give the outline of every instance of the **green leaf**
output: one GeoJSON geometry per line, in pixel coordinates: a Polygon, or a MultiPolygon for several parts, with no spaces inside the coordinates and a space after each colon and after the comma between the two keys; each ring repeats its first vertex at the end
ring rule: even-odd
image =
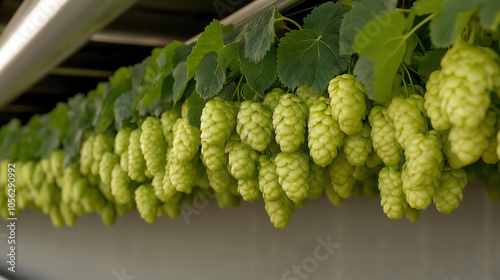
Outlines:
{"type": "Polygon", "coordinates": [[[201,117],[202,111],[207,101],[200,97],[200,94],[193,92],[189,97],[187,103],[188,101],[188,113],[187,117],[191,126],[200,127],[201,121],[201,117]]]}
{"type": "Polygon", "coordinates": [[[214,52],[206,54],[199,64],[198,69],[196,73],[195,79],[196,83],[196,91],[203,99],[207,99],[218,94],[221,90],[223,86],[225,79],[225,73],[223,68],[219,66],[218,61],[218,55],[214,52]]]}
{"type": "Polygon", "coordinates": [[[178,64],[182,62],[185,63],[187,59],[190,54],[196,43],[197,42],[193,42],[192,44],[179,46],[175,51],[175,55],[173,60],[173,64],[177,66],[178,64]]]}
{"type": "Polygon", "coordinates": [[[133,106],[134,102],[138,96],[141,89],[135,86],[134,88],[127,92],[123,94],[118,98],[116,100],[114,104],[114,108],[113,108],[115,120],[116,129],[117,131],[121,130],[124,125],[125,121],[131,117],[134,110],[133,106]]]}
{"type": "Polygon", "coordinates": [[[415,10],[416,14],[420,16],[423,15],[430,14],[438,12],[440,12],[442,8],[442,4],[448,0],[419,0],[413,4],[412,9],[415,10]]]}
{"type": "Polygon", "coordinates": [[[374,92],[373,85],[373,76],[375,64],[370,58],[362,56],[357,61],[353,73],[357,80],[363,83],[368,95],[369,99],[373,100],[377,100],[377,97],[374,92]]]}
{"type": "Polygon", "coordinates": [[[51,119],[50,117],[52,129],[61,130],[65,127],[68,122],[67,118],[66,117],[68,109],[67,103],[59,102],[56,107],[50,113],[51,119]]]}
{"type": "Polygon", "coordinates": [[[2,142],[0,148],[0,160],[9,159],[7,158],[14,159],[15,154],[17,154],[20,140],[21,138],[21,121],[18,119],[11,119],[7,125],[2,128],[6,130],[1,132],[5,133],[2,138],[2,142]]]}
{"type": "Polygon", "coordinates": [[[122,83],[126,82],[130,79],[131,67],[120,67],[114,74],[110,81],[110,83],[113,87],[117,87],[122,83]]]}
{"type": "Polygon", "coordinates": [[[186,64],[182,63],[179,63],[174,70],[173,73],[174,82],[173,87],[173,99],[174,103],[175,103],[180,100],[187,86],[189,80],[188,77],[187,72],[187,68],[186,64]]]}
{"type": "Polygon", "coordinates": [[[432,43],[439,48],[449,47],[460,35],[469,21],[476,9],[481,6],[484,0],[449,0],[443,4],[441,12],[437,13],[430,25],[432,43]]]}
{"type": "Polygon", "coordinates": [[[211,24],[206,27],[204,32],[199,37],[196,44],[191,53],[188,57],[186,62],[187,68],[188,80],[194,77],[198,68],[198,66],[201,61],[207,53],[214,52],[218,53],[224,46],[222,38],[222,29],[219,20],[214,20],[211,24]]]}
{"type": "Polygon", "coordinates": [[[264,96],[264,92],[273,82],[276,78],[277,74],[277,67],[276,63],[277,55],[277,51],[275,47],[270,47],[272,48],[268,51],[263,60],[258,63],[253,63],[240,52],[240,56],[241,70],[246,79],[249,86],[256,92],[261,96],[264,96]]]}
{"type": "Polygon", "coordinates": [[[440,62],[442,58],[446,52],[446,50],[442,49],[434,49],[436,50],[431,50],[425,53],[425,54],[422,60],[419,65],[418,70],[419,74],[423,75],[425,78],[429,77],[431,73],[440,68],[440,62]]]}
{"type": "Polygon", "coordinates": [[[277,8],[273,6],[267,10],[256,17],[249,21],[247,28],[245,30],[250,31],[246,34],[245,51],[245,58],[248,58],[252,63],[257,63],[263,59],[266,53],[270,48],[276,37],[274,29],[274,24],[276,9],[277,8]]]}
{"type": "MultiPolygon", "coordinates": [[[[403,14],[398,12],[387,12],[376,17],[359,32],[355,39],[355,45],[360,55],[369,58],[374,64],[371,80],[364,84],[370,97],[375,97],[375,100],[382,102],[391,96],[391,92],[392,82],[401,64],[406,48],[406,39],[402,33],[405,27],[406,20],[403,14]],[[373,26],[378,26],[378,32],[373,32],[373,26]]],[[[359,74],[359,69],[360,65],[356,65],[359,74]]],[[[365,77],[370,76],[365,73],[365,77]]]]}
{"type": "Polygon", "coordinates": [[[162,52],[158,58],[157,63],[160,69],[170,70],[174,68],[175,67],[174,60],[176,53],[176,49],[180,47],[185,45],[185,44],[179,41],[175,40],[173,42],[167,45],[163,48],[162,52]]]}
{"type": "Polygon", "coordinates": [[[142,61],[142,62],[137,64],[132,67],[131,74],[131,84],[133,87],[138,86],[143,84],[143,83],[146,79],[146,72],[151,61],[151,57],[147,57],[147,58],[142,61]]]}
{"type": "Polygon", "coordinates": [[[497,31],[500,24],[500,1],[496,0],[486,0],[486,2],[483,6],[480,12],[480,21],[483,26],[493,31],[497,31]]]}
{"type": "Polygon", "coordinates": [[[160,72],[160,76],[154,85],[153,85],[146,90],[146,93],[142,99],[141,108],[142,109],[151,104],[156,100],[159,99],[162,93],[164,81],[166,77],[170,74],[171,74],[171,71],[167,71],[163,70],[160,72]]]}
{"type": "Polygon", "coordinates": [[[235,42],[225,46],[219,53],[218,59],[218,63],[224,70],[228,67],[231,62],[238,59],[238,52],[240,49],[242,44],[239,42],[235,42]]]}
{"type": "Polygon", "coordinates": [[[341,20],[345,12],[341,4],[335,4],[328,2],[314,9],[312,13],[304,19],[305,25],[305,29],[292,31],[282,38],[278,50],[278,71],[280,79],[287,87],[294,88],[300,86],[306,86],[311,88],[315,92],[319,92],[325,90],[330,80],[340,72],[346,70],[349,62],[349,57],[339,55],[339,32],[341,20]]]}
{"type": "Polygon", "coordinates": [[[356,50],[354,46],[354,40],[357,33],[369,22],[378,15],[384,13],[384,12],[393,10],[398,0],[363,0],[353,2],[352,10],[346,13],[344,18],[342,21],[342,25],[340,33],[340,54],[353,54],[356,50]]]}

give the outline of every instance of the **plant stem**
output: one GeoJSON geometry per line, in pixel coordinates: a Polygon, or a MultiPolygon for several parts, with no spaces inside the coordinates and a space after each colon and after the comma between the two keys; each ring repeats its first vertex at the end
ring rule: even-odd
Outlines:
{"type": "Polygon", "coordinates": [[[304,29],[302,27],[302,26],[295,21],[289,18],[283,17],[279,18],[278,18],[274,20],[274,22],[285,21],[287,21],[293,24],[300,30],[304,29]]]}
{"type": "Polygon", "coordinates": [[[430,15],[429,16],[420,22],[411,30],[404,36],[404,40],[407,40],[412,34],[426,23],[432,19],[435,15],[435,13],[430,15]]]}

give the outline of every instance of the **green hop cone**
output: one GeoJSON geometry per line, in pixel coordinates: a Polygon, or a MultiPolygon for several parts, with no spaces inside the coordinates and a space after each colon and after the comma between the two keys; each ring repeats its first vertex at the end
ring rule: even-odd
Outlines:
{"type": "Polygon", "coordinates": [[[439,185],[443,163],[442,146],[433,132],[436,131],[431,131],[426,135],[420,134],[414,135],[407,140],[407,149],[405,150],[406,162],[403,167],[402,175],[403,189],[406,196],[406,200],[411,207],[418,210],[426,209],[431,203],[436,189],[439,185]]]}
{"type": "Polygon", "coordinates": [[[124,128],[117,133],[115,139],[114,147],[116,154],[121,155],[127,151],[129,144],[130,134],[132,133],[132,129],[129,127],[125,128],[124,128]]]}
{"type": "Polygon", "coordinates": [[[279,183],[278,175],[276,173],[275,157],[270,157],[266,155],[261,155],[259,158],[258,177],[259,175],[259,188],[262,193],[264,200],[269,201],[274,201],[278,200],[281,196],[283,192],[279,183]]]}
{"type": "Polygon", "coordinates": [[[110,184],[111,188],[111,193],[115,199],[116,203],[123,204],[129,203],[132,199],[132,194],[129,185],[131,184],[131,180],[126,172],[122,170],[119,164],[115,164],[112,171],[110,184]]]}
{"type": "Polygon", "coordinates": [[[120,165],[123,171],[127,172],[128,174],[129,167],[128,169],[129,163],[128,165],[129,159],[129,150],[128,147],[122,155],[120,155],[120,165]]]}
{"type": "Polygon", "coordinates": [[[167,163],[169,166],[169,176],[172,184],[178,192],[191,193],[193,187],[194,187],[197,171],[197,165],[198,157],[194,157],[191,161],[185,162],[179,161],[171,152],[172,156],[169,156],[169,162],[167,163]]]}
{"type": "Polygon", "coordinates": [[[216,97],[215,99],[208,101],[203,109],[201,117],[201,140],[206,143],[212,145],[224,145],[234,129],[236,125],[236,121],[237,109],[236,105],[232,102],[216,97]]]}
{"type": "Polygon", "coordinates": [[[414,223],[418,222],[419,218],[419,210],[412,208],[406,204],[405,211],[405,216],[410,222],[414,223]]]}
{"type": "Polygon", "coordinates": [[[485,117],[490,104],[490,92],[498,85],[500,73],[500,58],[492,49],[484,47],[471,45],[463,41],[458,41],[452,48],[448,50],[441,61],[440,84],[439,98],[441,99],[441,110],[448,116],[449,120],[454,126],[473,128],[479,126],[485,117]]]}
{"type": "Polygon", "coordinates": [[[190,125],[188,119],[184,118],[179,119],[174,127],[174,132],[173,147],[172,151],[173,155],[178,161],[185,162],[189,162],[194,158],[198,151],[201,143],[200,140],[200,129],[196,127],[190,125]]]}
{"type": "Polygon", "coordinates": [[[64,150],[56,150],[50,153],[50,165],[52,176],[57,177],[62,177],[63,173],[64,150]]]}
{"type": "Polygon", "coordinates": [[[294,204],[287,196],[283,194],[278,200],[274,201],[265,201],[265,209],[269,216],[271,221],[275,227],[281,229],[286,227],[290,220],[292,214],[294,210],[294,204]]]}
{"type": "Polygon", "coordinates": [[[238,180],[238,192],[245,201],[251,202],[263,196],[259,188],[259,182],[258,177],[256,172],[255,175],[252,176],[248,178],[238,180]]]}
{"type": "Polygon", "coordinates": [[[94,142],[92,151],[93,153],[93,159],[94,163],[92,163],[97,165],[97,169],[93,167],[91,169],[92,174],[95,175],[99,175],[99,165],[102,158],[107,151],[111,152],[113,148],[114,142],[114,138],[112,134],[106,133],[100,133],[102,134],[97,134],[97,135],[94,142]]]}
{"type": "Polygon", "coordinates": [[[309,109],[315,104],[320,97],[325,97],[325,99],[327,95],[323,92],[315,94],[310,88],[304,86],[300,86],[302,87],[297,88],[296,92],[297,96],[301,98],[309,109]]]}
{"type": "Polygon", "coordinates": [[[440,72],[439,70],[435,70],[430,76],[428,81],[426,85],[426,92],[424,98],[424,106],[428,116],[430,118],[432,126],[435,130],[445,130],[449,129],[451,125],[447,115],[443,113],[441,109],[441,105],[442,101],[439,96],[440,72]]]}
{"type": "Polygon", "coordinates": [[[435,192],[433,199],[435,205],[438,211],[444,214],[448,214],[458,207],[463,198],[463,190],[467,184],[467,174],[464,169],[453,169],[447,165],[443,170],[441,176],[440,183],[435,192]]]}
{"type": "Polygon", "coordinates": [[[305,138],[307,113],[307,107],[302,100],[302,99],[291,94],[283,94],[278,105],[275,109],[273,115],[273,125],[276,135],[275,139],[280,146],[282,152],[291,153],[297,151],[304,142],[305,138]]]}
{"type": "Polygon", "coordinates": [[[181,113],[178,107],[173,107],[168,109],[167,109],[162,113],[161,118],[161,125],[164,137],[168,147],[172,147],[174,135],[173,130],[174,125],[179,118],[181,118],[181,113]]]}
{"type": "Polygon", "coordinates": [[[63,226],[64,224],[64,220],[62,215],[58,206],[52,206],[50,210],[50,215],[53,226],[58,228],[63,226]]]}
{"type": "Polygon", "coordinates": [[[80,152],[80,172],[85,175],[86,175],[90,174],[90,170],[93,160],[93,147],[95,139],[95,135],[90,135],[83,143],[80,152]]]}
{"type": "Polygon", "coordinates": [[[162,172],[155,174],[151,183],[154,189],[156,197],[162,202],[166,202],[170,199],[170,195],[169,197],[164,190],[163,185],[165,173],[165,171],[163,168],[162,172]]]}
{"type": "Polygon", "coordinates": [[[388,108],[388,114],[394,126],[396,138],[398,142],[403,149],[406,149],[405,143],[412,135],[425,133],[427,130],[427,125],[425,117],[422,110],[424,101],[420,95],[414,94],[407,98],[399,96],[393,98],[388,108]]]}
{"type": "MultiPolygon", "coordinates": [[[[490,109],[483,121],[479,126],[472,128],[453,126],[452,127],[449,132],[448,139],[451,144],[451,150],[464,165],[472,164],[473,162],[477,161],[489,146],[489,138],[494,136],[496,129],[495,127],[496,123],[496,114],[490,109]]],[[[453,169],[458,167],[452,165],[453,169]]]]}
{"type": "Polygon", "coordinates": [[[149,223],[153,223],[157,218],[158,208],[161,202],[157,198],[154,190],[152,186],[148,185],[141,185],[136,189],[135,194],[135,199],[138,210],[142,219],[149,223]]]}
{"type": "Polygon", "coordinates": [[[40,162],[37,162],[35,165],[34,171],[33,172],[33,176],[32,180],[33,188],[38,189],[39,189],[42,183],[45,179],[45,174],[43,171],[43,169],[40,162]]]}
{"type": "Polygon", "coordinates": [[[355,77],[350,74],[344,74],[336,77],[329,82],[328,90],[332,112],[332,116],[334,120],[338,121],[341,130],[348,135],[350,135],[361,131],[362,127],[362,121],[365,117],[365,113],[367,108],[365,101],[365,95],[366,91],[361,83],[355,79],[355,77]]]}
{"type": "Polygon", "coordinates": [[[106,152],[103,157],[100,163],[99,176],[100,174],[101,181],[105,183],[106,184],[110,184],[111,182],[111,174],[115,165],[119,163],[119,156],[111,152],[106,152]]]}
{"type": "Polygon", "coordinates": [[[330,177],[327,172],[325,179],[325,183],[324,187],[325,193],[328,199],[333,205],[338,207],[339,206],[342,204],[343,199],[339,194],[337,191],[336,192],[333,185],[331,182],[330,177]]]}
{"type": "Polygon", "coordinates": [[[110,226],[114,224],[116,220],[117,215],[115,206],[113,202],[108,201],[108,202],[99,208],[97,210],[100,215],[102,220],[105,225],[110,226]]]}
{"type": "Polygon", "coordinates": [[[214,172],[209,169],[206,170],[210,185],[216,193],[223,193],[227,192],[232,178],[231,174],[226,170],[228,169],[222,169],[221,171],[215,172],[214,172]]]}
{"type": "Polygon", "coordinates": [[[494,135],[488,138],[488,146],[481,156],[481,157],[485,163],[490,164],[496,164],[499,160],[498,154],[497,153],[498,143],[497,138],[497,134],[494,134],[494,135]]]}
{"type": "Polygon", "coordinates": [[[325,186],[326,168],[320,166],[316,164],[310,158],[309,163],[309,192],[307,198],[313,200],[319,198],[323,191],[325,186]]]}
{"type": "Polygon", "coordinates": [[[259,156],[257,152],[246,146],[242,142],[237,134],[232,134],[226,144],[226,151],[229,155],[229,161],[230,173],[238,180],[240,180],[252,177],[255,174],[257,174],[257,164],[259,156]]]}
{"type": "Polygon", "coordinates": [[[239,195],[237,196],[234,195],[228,190],[225,191],[220,193],[216,193],[216,198],[218,202],[219,208],[223,209],[224,208],[232,208],[236,207],[240,205],[241,198],[239,195]]]}
{"type": "Polygon", "coordinates": [[[334,190],[338,193],[341,198],[348,198],[352,195],[352,190],[355,184],[355,180],[352,175],[355,171],[355,167],[350,164],[347,160],[345,153],[341,150],[338,155],[328,167],[328,172],[330,176],[332,185],[334,190]]]}
{"type": "Polygon", "coordinates": [[[285,153],[283,152],[278,154],[275,159],[276,169],[276,173],[279,178],[279,182],[286,194],[294,203],[298,203],[307,197],[309,192],[309,159],[308,155],[300,151],[290,153],[285,153]]]}
{"type": "Polygon", "coordinates": [[[143,154],[146,161],[146,165],[149,172],[153,175],[160,173],[164,169],[165,163],[165,159],[167,144],[165,141],[164,136],[161,129],[161,121],[154,117],[149,117],[141,124],[141,134],[140,138],[141,148],[143,154]]]}
{"type": "Polygon", "coordinates": [[[263,152],[267,147],[271,141],[271,137],[273,129],[272,120],[272,116],[273,114],[270,108],[260,103],[249,101],[245,101],[241,103],[237,116],[237,123],[236,130],[241,139],[242,142],[256,151],[263,152]]]}
{"type": "Polygon", "coordinates": [[[360,132],[346,136],[344,143],[344,150],[347,159],[351,165],[358,166],[364,165],[368,157],[372,151],[372,141],[370,136],[371,130],[369,125],[365,123],[362,128],[360,132]]]}
{"type": "Polygon", "coordinates": [[[146,162],[143,155],[141,150],[140,143],[141,129],[136,129],[130,134],[128,153],[128,174],[131,179],[137,182],[144,182],[146,179],[145,171],[146,169],[146,162]]]}
{"type": "Polygon", "coordinates": [[[402,155],[402,151],[396,138],[394,125],[388,116],[388,112],[387,108],[379,105],[373,107],[369,115],[369,121],[371,128],[371,135],[373,147],[380,159],[388,166],[399,164],[400,158],[402,155]]]}
{"type": "Polygon", "coordinates": [[[170,200],[178,193],[175,186],[173,184],[170,175],[170,167],[171,163],[173,160],[171,153],[169,153],[167,158],[169,159],[165,167],[165,172],[164,174],[162,184],[163,182],[163,188],[164,196],[169,198],[167,199],[170,200]]]}
{"type": "Polygon", "coordinates": [[[282,89],[278,88],[273,88],[270,92],[266,93],[266,94],[262,103],[265,105],[266,105],[274,112],[275,109],[278,105],[282,95],[284,94],[284,91],[282,89]]]}
{"type": "Polygon", "coordinates": [[[320,97],[309,110],[308,131],[308,146],[310,151],[310,155],[316,164],[325,167],[332,162],[337,155],[339,147],[342,145],[344,138],[344,134],[340,129],[339,123],[332,118],[331,113],[330,101],[325,97],[320,97]]]}
{"type": "Polygon", "coordinates": [[[228,157],[225,151],[225,145],[211,145],[205,142],[202,142],[201,154],[201,158],[203,163],[207,168],[213,172],[218,172],[226,168],[228,161],[228,157]]]}
{"type": "Polygon", "coordinates": [[[71,227],[75,225],[76,221],[76,216],[73,212],[68,204],[61,202],[60,205],[60,212],[65,224],[69,227],[71,227]]]}
{"type": "Polygon", "coordinates": [[[393,166],[389,167],[386,166],[381,169],[379,174],[378,181],[378,187],[380,191],[381,205],[385,214],[391,219],[400,219],[404,216],[405,196],[403,190],[401,175],[401,172],[397,171],[397,167],[393,166]]]}

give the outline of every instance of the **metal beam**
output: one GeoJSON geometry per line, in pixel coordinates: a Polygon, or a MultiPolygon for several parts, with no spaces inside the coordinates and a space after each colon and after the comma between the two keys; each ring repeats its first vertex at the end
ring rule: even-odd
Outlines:
{"type": "Polygon", "coordinates": [[[43,0],[25,0],[0,36],[0,107],[10,102],[31,86],[42,78],[52,69],[72,54],[87,41],[91,34],[100,29],[129,8],[137,0],[53,0],[49,1],[43,0]]]}
{"type": "MultiPolygon", "coordinates": [[[[290,8],[306,0],[255,0],[222,20],[221,19],[221,24],[226,25],[232,24],[236,27],[242,25],[246,23],[269,8],[273,6],[277,7],[278,11],[282,11],[290,8]]],[[[200,34],[199,34],[186,41],[186,44],[188,44],[196,41],[200,34]]]]}

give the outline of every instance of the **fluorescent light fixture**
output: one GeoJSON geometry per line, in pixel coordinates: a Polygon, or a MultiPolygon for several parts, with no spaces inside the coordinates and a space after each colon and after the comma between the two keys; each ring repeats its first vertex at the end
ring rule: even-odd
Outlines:
{"type": "Polygon", "coordinates": [[[51,1],[39,1],[22,22],[10,35],[7,41],[0,50],[0,69],[4,68],[10,60],[15,58],[26,45],[45,25],[61,8],[68,0],[53,0],[51,1]]]}

